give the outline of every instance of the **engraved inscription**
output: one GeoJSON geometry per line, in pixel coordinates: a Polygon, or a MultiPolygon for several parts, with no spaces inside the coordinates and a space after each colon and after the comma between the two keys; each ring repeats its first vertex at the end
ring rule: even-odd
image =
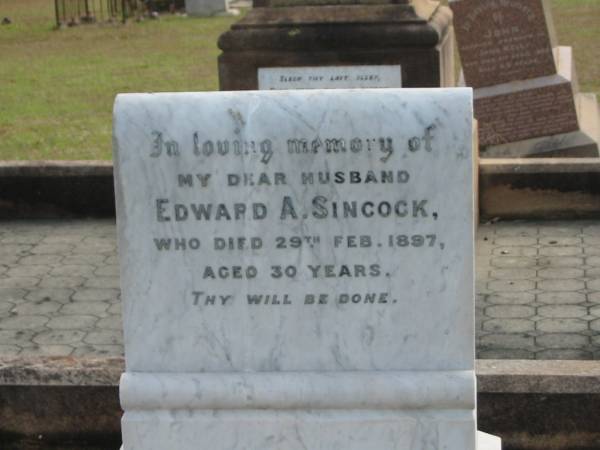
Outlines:
{"type": "MultiPolygon", "coordinates": [[[[154,220],[161,224],[268,221],[274,218],[282,223],[299,222],[309,231],[312,222],[335,220],[394,220],[437,222],[439,213],[431,210],[429,198],[409,198],[400,191],[390,190],[390,195],[371,199],[354,199],[320,193],[300,202],[293,195],[277,194],[280,189],[303,186],[312,188],[345,185],[378,186],[384,184],[406,186],[414,181],[409,170],[400,169],[279,172],[261,172],[177,173],[172,186],[185,191],[196,190],[200,192],[216,188],[221,193],[221,200],[186,202],[165,196],[153,199],[154,220]],[[273,190],[271,202],[236,202],[227,200],[229,190],[237,191],[244,188],[264,188],[273,190]]],[[[373,155],[383,165],[395,157],[432,153],[437,144],[435,124],[429,124],[419,135],[411,137],[398,147],[391,137],[296,137],[282,140],[284,147],[275,145],[271,139],[221,140],[208,138],[197,131],[193,133],[191,148],[187,149],[183,141],[165,140],[163,131],[152,131],[151,159],[192,156],[205,160],[220,157],[258,158],[265,166],[274,158],[295,158],[322,153],[333,157],[332,162],[348,153],[369,158],[373,155]]],[[[436,233],[422,232],[414,228],[412,233],[381,236],[375,234],[323,236],[318,234],[309,234],[266,237],[262,236],[214,236],[164,234],[151,237],[152,246],[158,254],[215,252],[230,254],[283,252],[321,247],[347,251],[372,248],[378,251],[410,249],[424,251],[431,249],[444,250],[445,246],[436,233]]],[[[291,263],[260,268],[255,264],[201,265],[195,269],[198,281],[223,280],[242,283],[266,277],[275,280],[389,278],[392,272],[379,263],[299,264],[291,263]]],[[[304,305],[349,304],[393,304],[397,302],[389,292],[371,293],[310,294],[298,297],[292,293],[253,293],[246,296],[249,305],[282,306],[300,302],[304,305]]],[[[240,300],[238,294],[223,292],[207,293],[195,289],[190,292],[190,301],[195,305],[226,306],[240,300]]]]}
{"type": "MultiPolygon", "coordinates": [[[[381,154],[380,161],[385,163],[391,158],[395,151],[394,139],[390,137],[352,137],[347,139],[343,137],[329,137],[313,136],[315,137],[287,138],[287,153],[291,155],[316,154],[322,152],[327,154],[373,152],[381,154]]],[[[275,153],[282,153],[282,148],[275,147],[271,139],[243,140],[216,140],[201,136],[201,132],[195,131],[192,137],[192,154],[199,158],[222,157],[245,157],[259,154],[261,163],[268,165],[275,153]]],[[[185,150],[181,143],[175,140],[164,141],[162,131],[153,130],[149,156],[156,159],[164,155],[170,157],[180,157],[185,150]]],[[[431,153],[436,127],[435,123],[424,127],[422,135],[410,137],[404,144],[404,149],[413,153],[422,149],[431,153]]],[[[194,183],[190,178],[184,178],[184,183],[194,183]]]]}
{"type": "Polygon", "coordinates": [[[477,0],[463,0],[450,4],[454,11],[457,37],[465,79],[468,85],[475,88],[555,74],[556,70],[542,3],[538,0],[533,1],[511,0],[482,1],[477,0]]]}
{"type": "Polygon", "coordinates": [[[564,84],[517,92],[501,96],[479,99],[475,100],[475,116],[480,122],[480,142],[482,146],[508,143],[531,138],[569,132],[578,130],[578,124],[576,111],[570,84],[565,82],[564,84]]]}

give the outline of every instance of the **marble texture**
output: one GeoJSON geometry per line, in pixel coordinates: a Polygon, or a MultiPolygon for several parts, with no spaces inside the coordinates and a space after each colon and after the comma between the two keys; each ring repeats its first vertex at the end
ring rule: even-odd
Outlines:
{"type": "Polygon", "coordinates": [[[520,158],[535,157],[599,157],[600,129],[600,111],[596,95],[592,93],[578,93],[575,97],[575,103],[580,123],[580,130],[572,132],[547,136],[509,143],[489,146],[482,150],[481,158],[506,158],[516,157],[520,158]]]}
{"type": "Polygon", "coordinates": [[[501,438],[495,436],[480,432],[477,432],[477,450],[502,450],[501,438]]]}
{"type": "Polygon", "coordinates": [[[124,450],[149,450],[169,448],[268,449],[421,449],[475,450],[475,422],[473,239],[472,93],[470,89],[436,90],[374,89],[118,95],[114,119],[115,176],[123,306],[126,371],[121,383],[124,450]]]}
{"type": "Polygon", "coordinates": [[[443,410],[475,408],[474,371],[429,371],[365,372],[292,372],[250,373],[222,373],[218,377],[213,374],[187,374],[125,373],[121,379],[121,405],[127,410],[155,410],[159,409],[180,410],[245,410],[249,409],[292,410],[300,409],[329,410],[365,410],[374,409],[393,410],[436,409],[443,410]]]}
{"type": "Polygon", "coordinates": [[[572,52],[570,47],[557,47],[553,53],[557,68],[554,74],[541,77],[522,79],[486,87],[479,88],[474,91],[475,105],[475,113],[480,125],[480,139],[482,147],[486,149],[494,146],[520,142],[552,136],[575,134],[580,132],[580,122],[574,97],[576,85],[576,75],[572,61],[572,52]]]}
{"type": "Polygon", "coordinates": [[[367,65],[358,65],[356,66],[331,66],[258,68],[258,90],[305,89],[384,88],[402,88],[402,71],[400,65],[381,65],[377,66],[367,65]]]}
{"type": "Polygon", "coordinates": [[[127,368],[133,371],[191,372],[251,370],[255,371],[418,370],[471,370],[473,366],[473,202],[472,191],[470,89],[451,90],[295,91],[272,92],[120,95],[117,99],[114,125],[119,244],[127,368]],[[332,173],[358,171],[363,179],[369,169],[379,178],[381,171],[408,173],[409,182],[301,185],[301,174],[332,173]],[[216,149],[207,157],[194,155],[194,133],[201,147],[206,140],[271,140],[272,154],[267,165],[259,149],[248,154],[220,156],[216,149]],[[348,201],[398,204],[402,216],[359,217],[342,220],[332,219],[332,201],[348,201]],[[233,214],[234,203],[247,205],[248,213],[239,220],[196,220],[191,210],[186,220],[176,220],[175,204],[225,204],[233,214]],[[284,173],[288,184],[277,186],[227,186],[230,174],[261,173],[284,173]],[[262,249],[214,250],[214,237],[261,237],[262,249]],[[377,140],[372,150],[327,152],[324,143],[337,137],[350,142],[353,138],[377,140]],[[251,279],[242,273],[239,278],[204,278],[207,267],[219,267],[254,266],[259,274],[251,279]],[[154,239],[197,238],[203,246],[198,250],[158,250],[154,239]],[[153,132],[161,132],[165,142],[177,138],[180,156],[150,156],[155,153],[153,132]],[[389,248],[388,235],[435,236],[432,242],[389,248]],[[313,236],[320,240],[297,249],[278,249],[276,237],[313,236]],[[179,174],[213,174],[209,186],[177,187],[179,174]],[[287,153],[289,139],[322,142],[317,153],[287,153]],[[288,295],[291,304],[248,305],[246,295],[279,294],[279,303],[288,295]],[[409,151],[409,139],[423,135],[433,123],[431,150],[409,151]],[[273,277],[271,266],[297,267],[296,277],[273,277]],[[371,247],[348,247],[347,236],[370,236],[371,247]],[[330,293],[327,304],[305,304],[305,295],[330,293]],[[392,156],[378,150],[380,136],[394,140],[392,156]],[[252,204],[264,204],[268,213],[263,220],[252,219],[252,204]],[[206,304],[206,295],[229,296],[224,305],[206,304]],[[297,211],[280,220],[286,199],[297,211]],[[364,304],[364,294],[377,293],[377,304],[364,304]],[[358,305],[339,296],[361,294],[363,298],[358,305]],[[314,197],[325,197],[318,209],[313,205],[314,197]],[[316,278],[309,267],[320,266],[316,278]],[[205,292],[197,301],[193,292],[205,292]],[[431,320],[432,310],[439,319],[431,320]],[[350,266],[348,275],[342,265],[350,266]]]}
{"type": "Polygon", "coordinates": [[[423,411],[373,410],[321,411],[299,410],[280,411],[262,410],[240,411],[231,410],[221,411],[163,411],[152,412],[138,411],[127,412],[123,428],[124,450],[205,449],[300,450],[324,449],[331,450],[363,450],[367,449],[412,450],[445,449],[452,450],[475,450],[474,415],[472,411],[423,411]]]}
{"type": "MultiPolygon", "coordinates": [[[[314,373],[304,372],[205,374],[153,374],[125,373],[121,381],[121,404],[126,413],[123,424],[124,440],[130,449],[158,450],[168,448],[175,443],[194,443],[195,448],[241,448],[264,449],[324,448],[355,449],[368,448],[425,450],[432,445],[436,448],[472,448],[473,428],[473,413],[475,406],[474,373],[470,371],[456,372],[363,372],[314,373]]],[[[176,448],[191,448],[180,444],[176,448]]]]}

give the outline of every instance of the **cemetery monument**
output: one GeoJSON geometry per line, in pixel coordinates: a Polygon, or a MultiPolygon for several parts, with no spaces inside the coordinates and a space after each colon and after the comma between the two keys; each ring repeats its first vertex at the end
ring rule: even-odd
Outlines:
{"type": "Polygon", "coordinates": [[[185,5],[186,13],[190,16],[196,16],[201,17],[218,15],[229,14],[235,15],[240,13],[237,10],[229,8],[227,0],[185,0],[185,5]]]}
{"type": "Polygon", "coordinates": [[[324,449],[499,450],[499,439],[476,433],[476,396],[474,362],[474,243],[472,143],[472,94],[470,89],[427,90],[375,89],[118,95],[114,114],[115,176],[124,324],[126,371],[121,380],[123,450],[253,449],[258,450],[324,449]]]}
{"type": "Polygon", "coordinates": [[[479,121],[481,157],[537,157],[542,156],[597,157],[600,138],[600,115],[595,95],[579,93],[571,47],[557,47],[549,2],[545,0],[455,0],[451,3],[465,83],[474,88],[475,116],[479,121]]]}
{"type": "Polygon", "coordinates": [[[223,52],[219,58],[220,90],[258,90],[258,72],[260,68],[281,67],[348,66],[375,65],[400,65],[403,87],[426,87],[455,86],[452,14],[449,8],[431,0],[254,0],[254,8],[219,38],[219,46],[223,52]]]}

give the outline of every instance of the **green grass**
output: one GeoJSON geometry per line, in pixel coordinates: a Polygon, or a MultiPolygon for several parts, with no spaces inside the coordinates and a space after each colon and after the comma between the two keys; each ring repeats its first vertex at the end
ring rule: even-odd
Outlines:
{"type": "MultiPolygon", "coordinates": [[[[12,25],[0,27],[0,159],[109,159],[111,155],[111,110],[115,95],[121,92],[170,91],[200,91],[217,89],[217,38],[238,18],[222,18],[198,19],[167,15],[156,21],[132,22],[125,25],[92,25],[54,30],[54,0],[0,0],[0,19],[6,15],[14,21],[12,25]]],[[[574,46],[577,69],[582,90],[600,93],[600,0],[553,0],[555,21],[560,44],[574,46]]]]}
{"type": "Polygon", "coordinates": [[[600,96],[600,0],[552,0],[555,27],[560,45],[574,46],[575,64],[580,86],[582,92],[594,92],[600,96]]]}
{"type": "Polygon", "coordinates": [[[0,27],[0,159],[109,159],[111,155],[111,113],[115,94],[123,92],[169,91],[198,91],[218,89],[217,64],[218,49],[216,44],[218,37],[236,18],[199,19],[165,15],[158,21],[131,22],[125,25],[92,25],[54,30],[53,0],[0,0],[0,19],[6,15],[14,21],[12,25],[0,27]]]}

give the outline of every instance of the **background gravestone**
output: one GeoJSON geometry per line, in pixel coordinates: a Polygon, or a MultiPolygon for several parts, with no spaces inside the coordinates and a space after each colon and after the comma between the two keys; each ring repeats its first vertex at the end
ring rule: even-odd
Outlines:
{"type": "Polygon", "coordinates": [[[120,95],[115,103],[115,161],[126,367],[121,383],[124,450],[211,449],[295,450],[323,448],[337,450],[445,448],[449,450],[475,450],[476,443],[474,349],[472,98],[470,89],[428,91],[424,90],[334,90],[120,95]]]}
{"type": "Polygon", "coordinates": [[[185,5],[186,13],[191,16],[211,16],[219,14],[235,14],[240,13],[236,10],[233,10],[229,8],[227,0],[185,0],[185,5]]]}
{"type": "Polygon", "coordinates": [[[219,77],[221,90],[253,90],[258,88],[258,68],[274,67],[339,66],[360,65],[401,65],[403,87],[428,87],[455,86],[454,67],[452,17],[450,9],[430,0],[352,0],[348,1],[326,0],[271,0],[254,3],[254,8],[219,39],[219,46],[223,52],[219,58],[219,77]]]}
{"type": "Polygon", "coordinates": [[[554,47],[555,41],[550,6],[546,0],[456,0],[450,4],[455,14],[455,26],[466,84],[475,88],[475,115],[479,122],[482,157],[531,156],[598,156],[598,140],[600,136],[600,116],[594,94],[579,94],[571,47],[554,47]]]}

